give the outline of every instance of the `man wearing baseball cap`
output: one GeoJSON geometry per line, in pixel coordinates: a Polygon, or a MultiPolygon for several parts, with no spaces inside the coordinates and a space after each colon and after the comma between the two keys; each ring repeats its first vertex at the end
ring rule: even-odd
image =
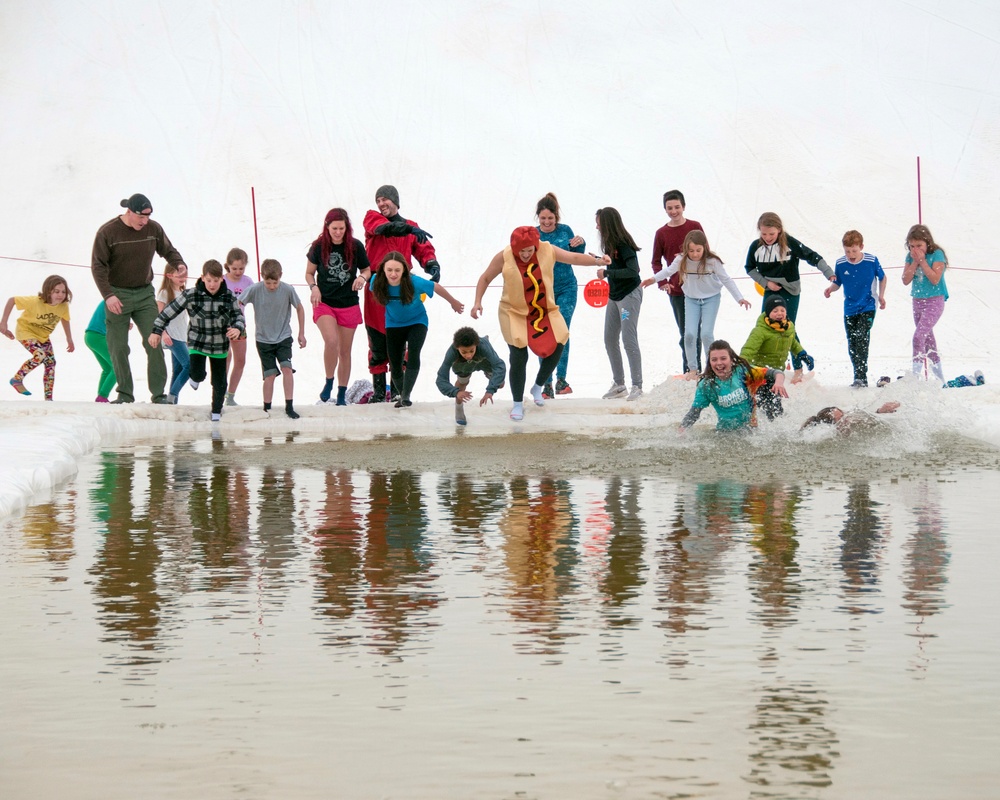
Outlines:
{"type": "Polygon", "coordinates": [[[96,284],[105,301],[106,311],[107,345],[118,384],[118,396],[114,403],[134,403],[133,382],[129,361],[128,326],[133,320],[140,333],[147,358],[147,377],[152,403],[167,403],[165,389],[167,370],[162,350],[150,347],[147,341],[158,313],[153,284],[152,258],[156,253],[173,265],[184,265],[184,259],[174,247],[158,223],[150,219],[153,210],[150,200],[144,194],[135,194],[119,203],[126,210],[100,227],[96,235],[92,255],[92,273],[96,284]]]}

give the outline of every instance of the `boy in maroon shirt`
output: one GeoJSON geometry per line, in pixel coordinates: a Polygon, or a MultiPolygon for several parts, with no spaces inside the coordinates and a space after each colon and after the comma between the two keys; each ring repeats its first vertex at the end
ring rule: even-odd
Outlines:
{"type": "MultiPolygon", "coordinates": [[[[669,218],[668,222],[655,233],[652,257],[652,266],[654,275],[670,264],[680,253],[684,239],[689,232],[695,230],[704,231],[698,222],[684,218],[685,202],[683,194],[678,190],[670,190],[663,195],[664,208],[669,218]]],[[[659,284],[660,290],[668,292],[674,316],[680,335],[679,345],[682,353],[684,375],[693,370],[701,371],[701,359],[700,330],[698,334],[698,364],[688,365],[684,345],[685,320],[684,299],[678,273],[667,280],[659,284]]]]}

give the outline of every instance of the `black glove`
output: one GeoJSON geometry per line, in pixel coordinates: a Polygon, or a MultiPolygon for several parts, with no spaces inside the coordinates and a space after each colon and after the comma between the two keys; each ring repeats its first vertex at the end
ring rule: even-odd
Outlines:
{"type": "Polygon", "coordinates": [[[374,234],[389,237],[398,237],[405,236],[412,232],[414,228],[403,220],[396,220],[398,221],[388,222],[375,228],[374,234]]]}
{"type": "Polygon", "coordinates": [[[424,265],[425,272],[430,276],[430,280],[435,283],[439,283],[440,279],[441,271],[439,263],[435,260],[431,260],[424,265]]]}
{"type": "Polygon", "coordinates": [[[416,226],[411,226],[411,232],[420,244],[426,243],[429,238],[433,238],[431,234],[416,226]]]}

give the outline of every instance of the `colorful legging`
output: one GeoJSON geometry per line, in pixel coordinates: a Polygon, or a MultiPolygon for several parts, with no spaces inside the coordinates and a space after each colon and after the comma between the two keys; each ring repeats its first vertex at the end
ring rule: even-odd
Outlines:
{"type": "Polygon", "coordinates": [[[942,296],[924,298],[913,298],[913,315],[915,326],[915,331],[913,337],[913,371],[918,374],[923,370],[925,360],[928,362],[933,373],[939,380],[943,380],[943,373],[933,328],[942,315],[946,299],[942,296]]]}
{"type": "Polygon", "coordinates": [[[32,356],[24,363],[14,376],[14,380],[22,384],[27,374],[39,366],[44,366],[44,374],[43,381],[45,400],[51,401],[53,397],[53,390],[56,361],[51,341],[43,342],[31,339],[19,340],[32,356]]]}

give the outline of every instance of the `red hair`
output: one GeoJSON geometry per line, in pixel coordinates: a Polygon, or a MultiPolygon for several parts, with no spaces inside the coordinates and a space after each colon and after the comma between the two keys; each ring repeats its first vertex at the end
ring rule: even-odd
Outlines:
{"type": "Polygon", "coordinates": [[[342,208],[333,208],[326,214],[321,235],[313,242],[313,246],[319,243],[321,252],[321,266],[325,266],[328,262],[333,243],[329,230],[330,223],[334,221],[343,221],[346,226],[344,241],[344,257],[349,270],[353,268],[354,255],[353,232],[348,213],[342,208]]]}

